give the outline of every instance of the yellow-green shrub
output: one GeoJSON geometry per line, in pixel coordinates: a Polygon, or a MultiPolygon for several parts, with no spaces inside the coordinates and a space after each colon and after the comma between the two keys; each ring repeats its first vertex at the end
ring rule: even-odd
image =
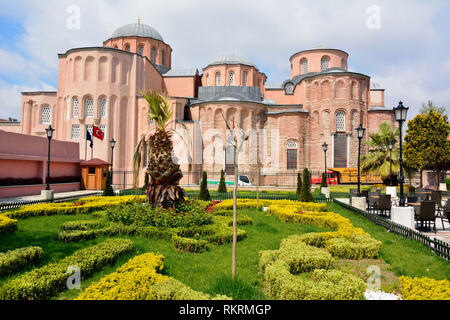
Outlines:
{"type": "MultiPolygon", "coordinates": [[[[285,206],[289,207],[294,208],[299,211],[313,211],[317,212],[326,210],[326,204],[321,204],[305,202],[300,202],[288,200],[260,200],[260,207],[281,206],[285,206]]],[[[252,199],[237,199],[237,209],[252,208],[257,208],[257,201],[252,199]]],[[[229,199],[217,204],[216,206],[216,210],[228,210],[233,209],[233,200],[229,199]]]]}
{"type": "Polygon", "coordinates": [[[83,278],[87,278],[96,271],[100,270],[107,265],[113,264],[120,255],[132,252],[134,248],[132,240],[116,239],[110,239],[93,246],[79,250],[58,262],[49,264],[40,268],[30,271],[5,283],[0,289],[0,300],[37,300],[48,299],[61,292],[67,289],[67,280],[70,275],[67,271],[70,266],[77,266],[80,270],[81,274],[83,278]]]}
{"type": "MultiPolygon", "coordinates": [[[[211,299],[210,295],[195,291],[176,280],[160,274],[163,270],[164,264],[164,256],[152,253],[148,253],[133,258],[115,272],[106,276],[99,281],[91,285],[80,294],[77,300],[204,300],[211,299]]],[[[225,299],[225,296],[218,296],[217,299],[225,299]]]]}
{"type": "Polygon", "coordinates": [[[1,214],[0,217],[0,234],[4,234],[14,232],[16,229],[17,231],[17,220],[9,218],[9,217],[3,214],[1,214]]]}
{"type": "Polygon", "coordinates": [[[355,260],[364,259],[372,259],[377,257],[382,244],[383,243],[368,236],[362,235],[355,235],[355,234],[347,238],[337,238],[328,240],[325,242],[325,246],[330,253],[335,257],[343,259],[351,259],[355,260]]]}
{"type": "Polygon", "coordinates": [[[21,248],[5,252],[6,253],[0,253],[0,276],[4,276],[9,275],[16,273],[20,271],[29,265],[34,264],[39,261],[43,253],[42,248],[38,247],[28,247],[24,248],[21,248]]]}
{"type": "Polygon", "coordinates": [[[405,300],[450,300],[450,282],[447,280],[437,280],[425,277],[423,278],[414,278],[402,276],[399,279],[402,297],[405,300]]]}
{"type": "Polygon", "coordinates": [[[78,201],[85,204],[81,205],[76,205],[72,203],[45,203],[26,206],[22,207],[17,210],[5,213],[10,218],[17,218],[21,219],[33,216],[66,215],[87,214],[91,212],[109,207],[116,206],[123,204],[126,204],[137,201],[143,201],[145,198],[134,196],[125,196],[121,197],[101,197],[83,198],[78,201]]]}
{"type": "Polygon", "coordinates": [[[174,235],[172,238],[175,248],[178,252],[185,252],[200,253],[206,251],[208,248],[208,242],[204,240],[188,238],[185,238],[174,235]]]}

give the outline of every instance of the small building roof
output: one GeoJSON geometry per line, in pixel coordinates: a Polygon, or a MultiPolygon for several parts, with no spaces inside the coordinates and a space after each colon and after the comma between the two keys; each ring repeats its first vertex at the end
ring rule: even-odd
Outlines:
{"type": "Polygon", "coordinates": [[[208,66],[219,65],[236,65],[238,64],[245,65],[253,67],[257,69],[257,67],[253,62],[248,59],[241,56],[238,56],[234,54],[232,55],[224,55],[217,58],[211,61],[208,65],[208,66]]]}
{"type": "Polygon", "coordinates": [[[195,68],[190,68],[186,69],[177,69],[171,70],[164,74],[164,77],[192,77],[196,75],[197,73],[197,69],[195,68]]]}
{"type": "Polygon", "coordinates": [[[150,38],[164,42],[163,38],[159,32],[154,28],[148,25],[140,23],[133,23],[122,26],[115,30],[111,36],[111,39],[115,38],[124,37],[137,37],[150,38]]]}
{"type": "Polygon", "coordinates": [[[107,162],[97,158],[93,158],[93,159],[86,161],[81,161],[80,166],[104,166],[109,165],[111,164],[107,162]]]}

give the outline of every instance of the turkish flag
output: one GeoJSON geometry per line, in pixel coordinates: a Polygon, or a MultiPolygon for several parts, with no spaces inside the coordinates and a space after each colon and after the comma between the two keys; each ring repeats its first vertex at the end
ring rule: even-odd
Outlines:
{"type": "Polygon", "coordinates": [[[103,141],[104,139],[104,132],[98,127],[94,126],[93,129],[93,136],[103,141]]]}

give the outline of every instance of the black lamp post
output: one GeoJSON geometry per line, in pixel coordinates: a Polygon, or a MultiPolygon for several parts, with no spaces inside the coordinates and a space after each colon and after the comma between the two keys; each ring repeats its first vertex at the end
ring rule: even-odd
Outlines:
{"type": "Polygon", "coordinates": [[[360,162],[361,146],[361,142],[363,137],[366,129],[360,123],[360,126],[356,129],[357,131],[359,143],[358,148],[358,187],[357,191],[358,197],[361,197],[360,184],[361,186],[360,175],[360,162]]]}
{"type": "Polygon", "coordinates": [[[327,180],[328,177],[327,172],[327,165],[326,154],[328,149],[328,145],[325,141],[323,145],[322,145],[324,153],[325,165],[325,187],[328,187],[327,180]]]}
{"type": "Polygon", "coordinates": [[[400,139],[400,147],[399,151],[400,153],[399,157],[400,169],[399,177],[400,189],[400,201],[399,206],[401,207],[405,207],[404,186],[403,166],[402,149],[402,128],[403,124],[406,120],[407,116],[407,113],[409,109],[408,107],[404,107],[402,101],[400,101],[398,106],[394,109],[396,121],[399,123],[400,139]]]}
{"type": "Polygon", "coordinates": [[[114,150],[116,143],[116,142],[113,137],[113,139],[110,141],[111,151],[112,149],[111,156],[111,183],[113,186],[113,162],[114,150]]]}
{"type": "Polygon", "coordinates": [[[388,145],[390,156],[390,184],[391,188],[393,184],[392,181],[393,178],[392,173],[392,158],[393,142],[391,141],[389,141],[389,145],[388,145]]]}
{"type": "Polygon", "coordinates": [[[46,189],[47,191],[50,190],[50,185],[49,181],[50,177],[50,156],[51,148],[50,150],[51,141],[53,134],[54,130],[50,124],[49,126],[46,130],[46,134],[49,142],[48,145],[48,165],[47,172],[46,185],[46,189]]]}

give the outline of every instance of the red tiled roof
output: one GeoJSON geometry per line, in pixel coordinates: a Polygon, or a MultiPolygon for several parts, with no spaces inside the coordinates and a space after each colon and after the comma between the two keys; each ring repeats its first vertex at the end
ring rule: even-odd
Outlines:
{"type": "Polygon", "coordinates": [[[97,158],[92,159],[87,161],[81,161],[80,165],[83,166],[95,166],[110,165],[110,163],[109,163],[97,158]]]}

